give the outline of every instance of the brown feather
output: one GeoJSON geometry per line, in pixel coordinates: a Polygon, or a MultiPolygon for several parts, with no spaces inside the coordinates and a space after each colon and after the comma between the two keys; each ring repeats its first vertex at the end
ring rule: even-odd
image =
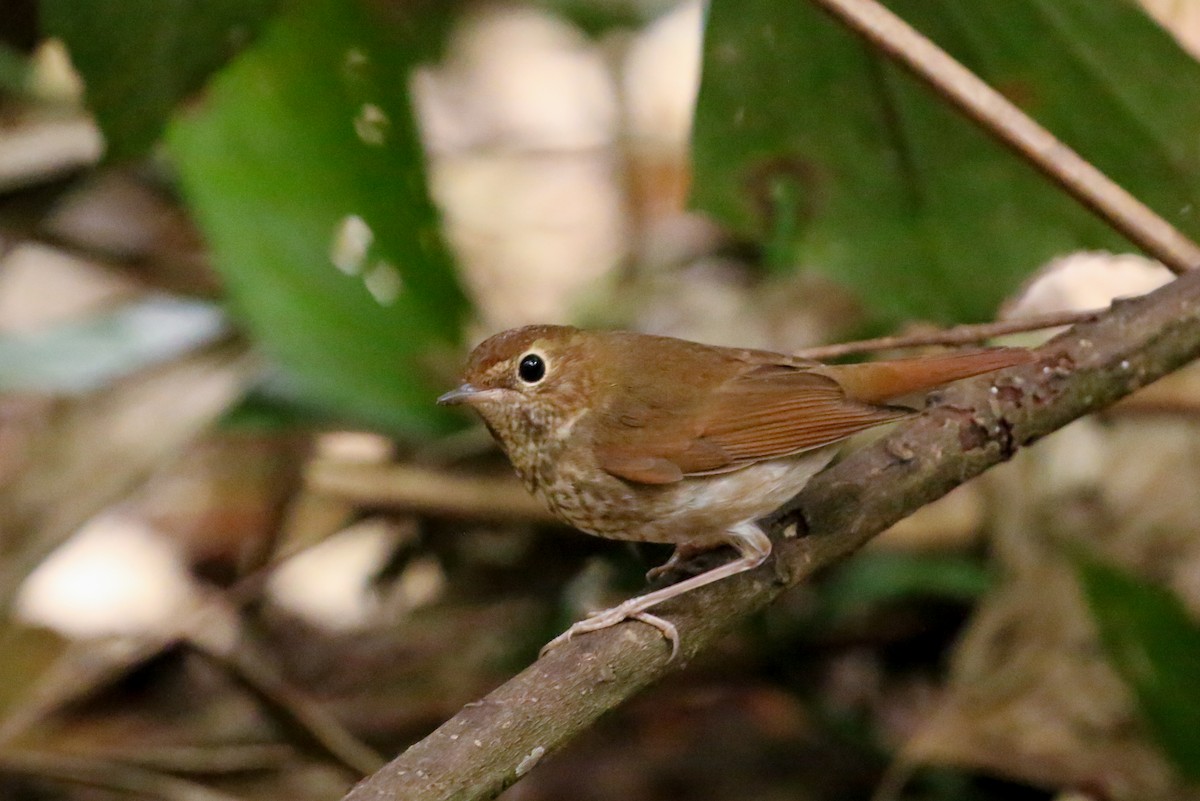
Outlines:
{"type": "Polygon", "coordinates": [[[798,453],[831,444],[866,429],[911,414],[908,410],[872,406],[848,400],[836,381],[810,371],[807,367],[791,367],[785,371],[776,369],[767,374],[754,370],[740,376],[714,392],[700,436],[722,448],[731,458],[725,469],[740,467],[755,461],[798,453]]]}
{"type": "Polygon", "coordinates": [[[678,465],[665,458],[648,456],[631,452],[627,449],[606,448],[596,453],[602,467],[611,474],[629,481],[646,484],[666,484],[681,481],[684,476],[678,465]]]}
{"type": "Polygon", "coordinates": [[[673,365],[658,365],[673,375],[648,387],[638,380],[639,371],[630,367],[628,358],[614,360],[624,380],[622,390],[603,414],[592,449],[601,468],[615,476],[640,483],[670,483],[689,476],[709,475],[739,469],[757,461],[796,454],[831,444],[856,433],[910,414],[909,410],[871,405],[849,400],[835,379],[814,372],[810,363],[796,362],[781,354],[695,346],[697,359],[688,359],[692,350],[674,353],[673,365]]]}
{"type": "Polygon", "coordinates": [[[926,390],[955,381],[1031,361],[1033,357],[1028,350],[1016,348],[996,348],[990,349],[928,356],[906,359],[846,365],[821,366],[818,371],[835,379],[845,390],[848,397],[866,403],[879,403],[912,393],[926,390]]]}
{"type": "Polygon", "coordinates": [[[604,411],[593,448],[600,467],[615,476],[639,483],[666,484],[688,477],[730,472],[762,460],[789,456],[830,445],[867,429],[912,415],[909,409],[879,405],[884,400],[1030,360],[1027,351],[1006,348],[858,365],[826,366],[764,351],[726,349],[674,341],[666,353],[652,353],[658,338],[611,334],[608,351],[616,371],[612,381],[624,390],[614,394],[614,402],[604,411]],[[641,380],[643,359],[655,361],[654,383],[641,380]]]}

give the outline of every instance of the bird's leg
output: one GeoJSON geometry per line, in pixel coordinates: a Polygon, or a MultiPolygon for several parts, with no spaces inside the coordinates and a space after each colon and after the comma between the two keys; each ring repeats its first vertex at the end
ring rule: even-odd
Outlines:
{"type": "Polygon", "coordinates": [[[595,613],[577,623],[542,647],[541,655],[579,634],[595,631],[615,625],[627,619],[635,619],[657,628],[671,644],[671,659],[677,655],[681,643],[675,626],[666,620],[646,612],[651,607],[701,587],[759,566],[771,553],[771,541],[753,521],[745,521],[727,531],[728,543],[736,548],[740,554],[738,558],[725,564],[661,589],[628,600],[614,607],[595,613]]]}
{"type": "Polygon", "coordinates": [[[677,545],[668,560],[662,564],[647,571],[645,577],[647,581],[652,581],[657,578],[668,573],[690,558],[707,550],[685,543],[677,545]]]}

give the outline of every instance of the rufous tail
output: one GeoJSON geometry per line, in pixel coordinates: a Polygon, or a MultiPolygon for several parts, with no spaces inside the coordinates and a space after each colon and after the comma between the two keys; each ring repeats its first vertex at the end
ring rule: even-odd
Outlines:
{"type": "Polygon", "coordinates": [[[958,380],[1033,361],[1030,351],[1019,348],[995,348],[990,349],[867,363],[829,366],[823,369],[842,386],[849,398],[867,403],[877,404],[912,393],[923,391],[958,380]]]}

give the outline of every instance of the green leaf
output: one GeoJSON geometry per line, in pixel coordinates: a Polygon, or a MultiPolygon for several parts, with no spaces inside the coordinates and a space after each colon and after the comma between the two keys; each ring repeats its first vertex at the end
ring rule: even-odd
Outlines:
{"type": "Polygon", "coordinates": [[[1084,593],[1097,625],[1102,643],[1112,665],[1134,692],[1138,705],[1150,732],[1164,753],[1188,781],[1200,781],[1200,629],[1174,595],[1163,588],[1146,583],[1114,567],[1102,563],[1089,556],[1081,555],[1076,558],[1076,567],[1084,593]]]}
{"type": "Polygon", "coordinates": [[[955,556],[866,551],[857,555],[833,571],[821,584],[822,617],[835,624],[880,606],[914,598],[940,598],[971,603],[983,594],[990,585],[990,579],[984,567],[976,560],[955,556]]]}
{"type": "Polygon", "coordinates": [[[46,34],[61,38],[67,45],[74,64],[85,80],[87,100],[106,138],[108,159],[121,159],[141,154],[154,143],[178,103],[201,87],[210,74],[252,39],[276,6],[276,0],[42,0],[41,11],[46,34]]]}
{"type": "Polygon", "coordinates": [[[591,36],[599,37],[614,30],[626,30],[639,27],[659,14],[669,11],[675,5],[674,0],[646,3],[613,2],[609,0],[532,0],[531,4],[567,18],[591,36]]]}
{"type": "MultiPolygon", "coordinates": [[[[709,17],[695,130],[695,204],[741,234],[764,244],[774,269],[817,268],[858,291],[878,322],[891,325],[916,316],[945,322],[991,318],[997,304],[1045,259],[1080,248],[1127,249],[1131,246],[904,72],[809,3],[765,0],[714,0],[709,17]]],[[[1195,102],[1200,66],[1132,3],[1121,0],[1012,0],[999,4],[957,0],[892,0],[888,5],[1186,233],[1200,235],[1200,103],[1195,102]]]]}
{"type": "Polygon", "coordinates": [[[167,361],[215,341],[229,331],[224,316],[218,308],[208,303],[160,298],[134,304],[84,320],[25,335],[0,336],[0,392],[82,393],[98,388],[139,370],[167,361]]]}
{"type": "Polygon", "coordinates": [[[27,92],[28,77],[30,72],[27,57],[22,53],[0,41],[0,92],[20,95],[27,92]]]}
{"type": "Polygon", "coordinates": [[[214,81],[202,107],[174,121],[167,138],[189,200],[239,312],[255,336],[311,397],[346,416],[403,433],[428,433],[449,428],[458,420],[433,404],[458,366],[455,347],[468,306],[457,282],[426,187],[424,167],[407,89],[411,66],[440,43],[448,7],[398,10],[392,17],[378,16],[352,0],[299,0],[273,22],[260,39],[214,81]]]}

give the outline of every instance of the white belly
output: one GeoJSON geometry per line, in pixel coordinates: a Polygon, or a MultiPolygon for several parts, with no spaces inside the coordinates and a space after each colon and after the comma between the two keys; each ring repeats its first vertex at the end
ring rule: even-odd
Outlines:
{"type": "MultiPolygon", "coordinates": [[[[557,515],[580,529],[605,538],[635,541],[674,543],[687,542],[698,547],[714,546],[726,541],[730,530],[740,524],[766,516],[794,496],[814,474],[826,466],[836,452],[836,448],[825,448],[796,456],[762,462],[728,473],[687,478],[680,482],[663,485],[632,484],[601,473],[602,480],[579,480],[566,503],[560,494],[556,503],[539,492],[557,515]],[[600,505],[606,510],[604,514],[595,514],[600,505]]],[[[560,475],[559,480],[571,481],[571,477],[560,475]]]]}

